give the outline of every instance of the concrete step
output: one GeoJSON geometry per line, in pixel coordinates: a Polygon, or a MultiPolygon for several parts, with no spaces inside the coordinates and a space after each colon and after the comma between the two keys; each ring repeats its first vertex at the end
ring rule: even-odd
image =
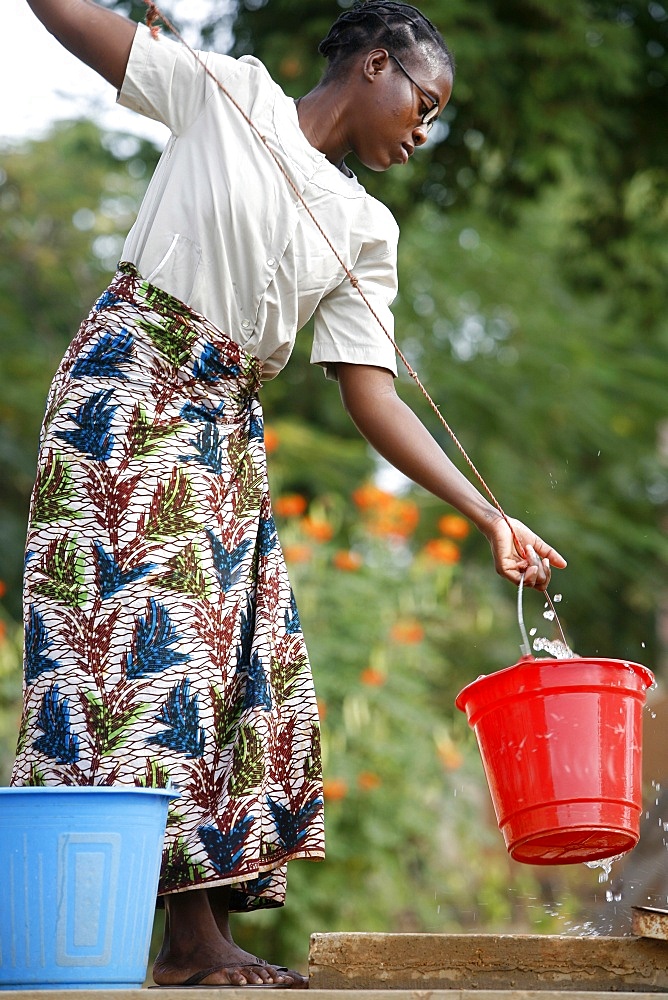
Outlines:
{"type": "Polygon", "coordinates": [[[668,993],[668,942],[633,937],[578,937],[543,935],[330,933],[311,935],[309,958],[310,990],[381,991],[456,991],[461,995],[474,991],[478,1000],[510,992],[516,996],[538,991],[544,1000],[546,992],[573,997],[585,991],[590,1000],[593,993],[668,993]]]}

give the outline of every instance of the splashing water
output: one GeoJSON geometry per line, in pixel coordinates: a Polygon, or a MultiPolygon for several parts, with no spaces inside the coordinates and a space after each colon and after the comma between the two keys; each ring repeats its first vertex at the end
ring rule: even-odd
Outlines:
{"type": "Polygon", "coordinates": [[[601,868],[602,870],[598,878],[599,883],[603,883],[608,881],[613,863],[624,857],[624,854],[614,856],[589,862],[584,862],[586,866],[593,869],[597,868],[601,868]]]}
{"type": "Polygon", "coordinates": [[[557,659],[570,659],[575,656],[574,652],[563,642],[559,640],[550,640],[546,638],[538,637],[533,640],[533,650],[538,651],[542,650],[557,659]]]}
{"type": "MultiPolygon", "coordinates": [[[[545,595],[547,599],[543,616],[546,620],[556,621],[561,638],[560,640],[549,640],[545,638],[539,637],[533,639],[533,650],[538,651],[542,650],[557,659],[563,660],[574,658],[576,654],[571,650],[566,641],[564,633],[553,605],[554,603],[546,590],[545,595]]],[[[522,602],[523,594],[524,574],[522,574],[518,589],[518,599],[517,603],[518,621],[523,640],[521,647],[522,654],[526,656],[530,653],[529,639],[524,622],[522,602]]],[[[562,600],[562,594],[554,596],[557,603],[562,600]]],[[[532,628],[530,634],[533,638],[537,632],[537,628],[532,628]]]]}

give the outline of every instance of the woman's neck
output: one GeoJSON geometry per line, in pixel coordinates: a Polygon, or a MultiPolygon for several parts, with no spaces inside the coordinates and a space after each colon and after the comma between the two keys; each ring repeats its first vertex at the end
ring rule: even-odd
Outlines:
{"type": "Polygon", "coordinates": [[[311,145],[324,154],[327,159],[347,176],[353,176],[345,163],[345,157],[350,151],[350,147],[344,136],[342,124],[344,118],[339,98],[330,91],[326,86],[318,85],[315,89],[297,100],[296,105],[300,128],[311,145]]]}

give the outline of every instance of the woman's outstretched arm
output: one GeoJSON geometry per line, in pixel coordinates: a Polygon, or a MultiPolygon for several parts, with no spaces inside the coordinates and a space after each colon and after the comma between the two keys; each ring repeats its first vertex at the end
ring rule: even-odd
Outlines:
{"type": "Polygon", "coordinates": [[[385,369],[367,366],[338,363],[337,369],[342,399],[347,411],[362,434],[377,451],[396,468],[419,485],[454,507],[474,523],[490,542],[497,571],[517,585],[525,572],[525,585],[545,589],[549,583],[551,567],[562,568],[567,564],[561,555],[521,522],[511,519],[512,529],[496,509],[453,464],[416,415],[396,394],[393,376],[385,369]],[[524,555],[516,550],[513,532],[525,551],[524,555]]]}
{"type": "Polygon", "coordinates": [[[29,6],[51,34],[74,55],[97,72],[118,90],[122,87],[129,55],[136,29],[134,22],[117,13],[102,7],[90,0],[28,0],[29,6]]]}

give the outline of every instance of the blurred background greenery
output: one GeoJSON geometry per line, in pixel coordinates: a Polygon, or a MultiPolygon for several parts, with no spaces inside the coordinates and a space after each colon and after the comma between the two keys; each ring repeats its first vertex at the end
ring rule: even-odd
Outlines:
{"type": "MultiPolygon", "coordinates": [[[[530,524],[570,559],[551,589],[563,595],[558,612],[571,646],[580,653],[637,659],[655,671],[661,689],[665,669],[668,464],[666,267],[668,263],[668,8],[638,0],[425,0],[421,9],[440,26],[458,61],[454,94],[427,146],[404,169],[377,176],[352,163],[362,182],[394,211],[402,227],[397,339],[505,509],[530,524]]],[[[310,333],[304,330],[288,369],[263,389],[274,496],[321,701],[327,801],[328,860],[323,865],[293,864],[287,908],[240,922],[238,934],[250,949],[303,966],[309,933],[318,930],[565,930],[609,927],[615,895],[587,869],[538,870],[510,862],[495,828],[475,744],[453,698],[470,679],[516,661],[519,642],[514,591],[495,577],[486,543],[429,496],[388,479],[342,411],[336,387],[309,366],[310,333]]],[[[50,379],[81,318],[107,282],[159,151],[147,140],[104,132],[87,120],[58,124],[42,139],[2,145],[0,185],[0,782],[9,778],[20,698],[20,584],[23,540],[40,422],[50,379]]],[[[331,0],[250,0],[206,7],[200,43],[258,55],[294,97],[313,86],[321,70],[316,45],[346,2],[331,0]]],[[[399,388],[456,461],[461,460],[405,375],[399,388]]],[[[526,620],[546,635],[540,595],[525,597],[526,620]]],[[[141,20],[145,6],[108,0],[108,4],[141,20]]],[[[660,786],[662,761],[647,778],[648,795],[660,786]]],[[[652,865],[665,865],[664,842],[652,865]]]]}

